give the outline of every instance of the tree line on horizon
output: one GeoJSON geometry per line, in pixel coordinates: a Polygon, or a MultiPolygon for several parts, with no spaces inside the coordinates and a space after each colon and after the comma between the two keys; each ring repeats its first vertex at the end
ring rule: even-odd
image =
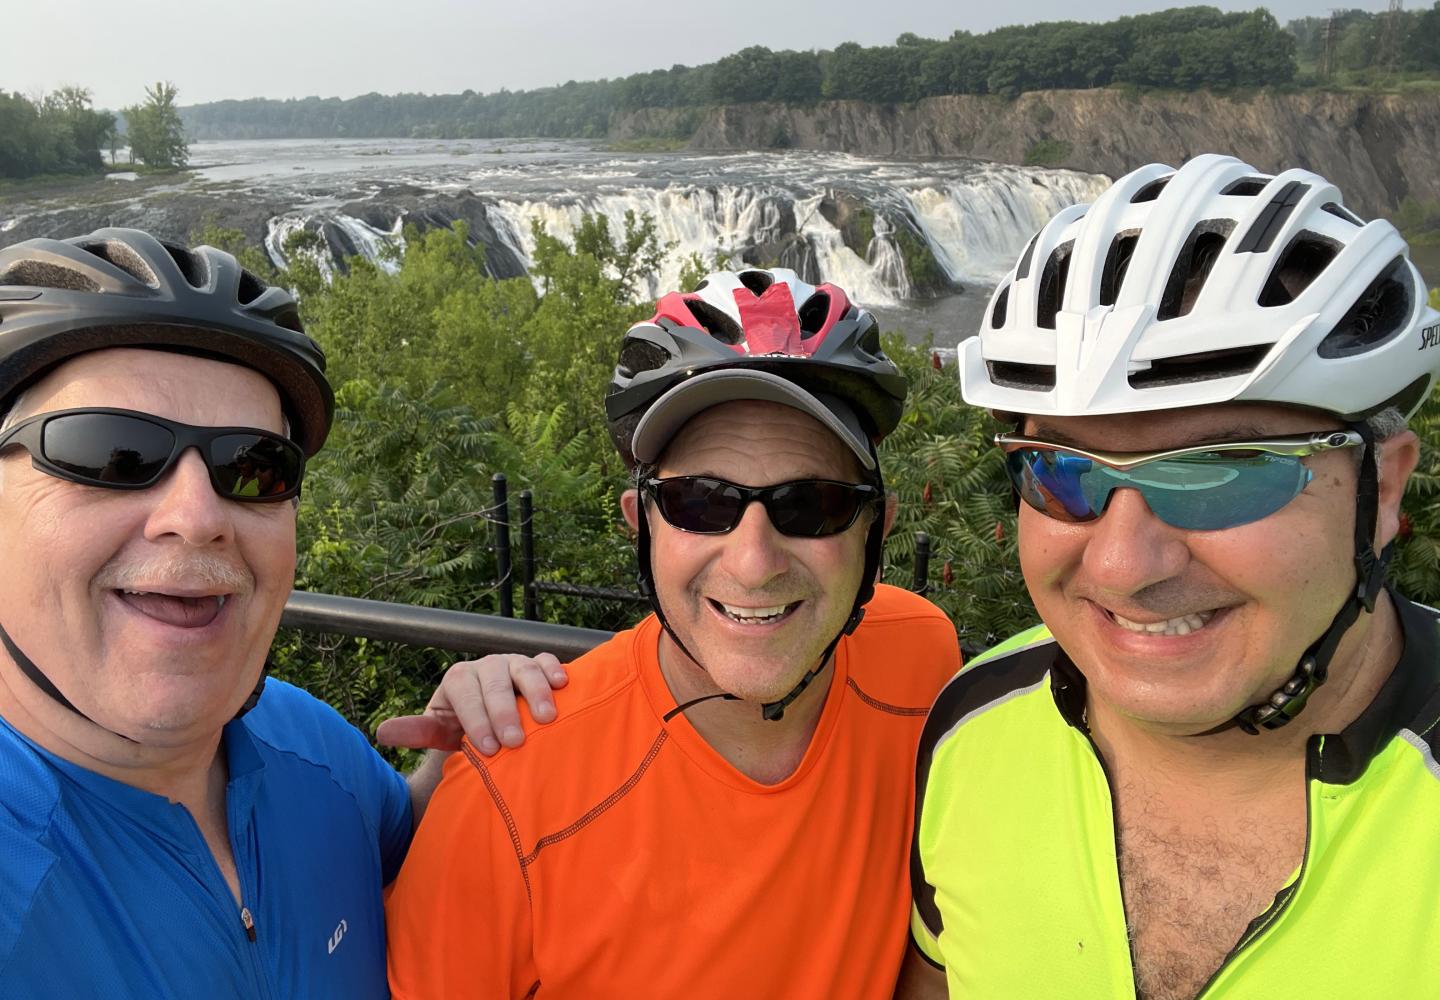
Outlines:
{"type": "Polygon", "coordinates": [[[365,95],[351,99],[329,98],[227,100],[183,109],[187,126],[195,138],[383,137],[399,138],[605,137],[616,115],[645,108],[674,109],[669,128],[675,137],[687,137],[698,124],[702,107],[768,101],[804,104],[839,98],[892,104],[958,93],[1012,97],[1027,91],[1115,86],[1180,90],[1307,86],[1330,82],[1365,82],[1382,69],[1432,75],[1440,72],[1440,2],[1427,9],[1396,14],[1343,11],[1330,18],[1306,18],[1281,27],[1267,9],[1229,13],[1207,6],[1194,6],[1094,23],[1068,21],[1004,27],[980,34],[957,30],[947,39],[928,39],[907,33],[888,46],[840,45],[829,51],[775,51],[757,45],[701,66],[679,65],[611,80],[570,82],[558,87],[492,93],[365,95]]]}
{"type": "Polygon", "coordinates": [[[173,84],[164,81],[146,89],[146,100],[116,113],[94,109],[91,91],[80,86],[66,86],[34,98],[0,90],[0,178],[25,178],[41,175],[91,174],[107,169],[105,152],[108,148],[113,166],[119,146],[128,146],[130,164],[157,170],[183,169],[188,161],[188,143],[176,100],[178,93],[173,84]]]}

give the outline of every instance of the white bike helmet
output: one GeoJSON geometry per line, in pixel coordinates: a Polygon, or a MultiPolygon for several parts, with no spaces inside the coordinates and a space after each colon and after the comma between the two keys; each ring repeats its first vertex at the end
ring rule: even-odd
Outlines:
{"type": "Polygon", "coordinates": [[[1440,314],[1428,307],[1425,287],[1400,234],[1387,221],[1364,222],[1345,209],[1336,186],[1310,171],[1295,169],[1271,177],[1232,157],[1202,154],[1179,169],[1153,164],[1123,176],[1092,204],[1064,209],[1036,235],[991,299],[978,336],[962,344],[959,363],[963,396],[969,403],[1004,412],[1057,415],[1112,414],[1241,401],[1280,403],[1319,409],[1353,422],[1393,405],[1408,416],[1428,397],[1440,368],[1440,314]]]}

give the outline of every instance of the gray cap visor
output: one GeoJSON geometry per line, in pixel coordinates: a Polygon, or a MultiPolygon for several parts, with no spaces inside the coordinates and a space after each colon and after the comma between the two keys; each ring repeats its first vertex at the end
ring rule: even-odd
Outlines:
{"type": "Polygon", "coordinates": [[[672,439],[690,419],[705,410],[724,403],[745,400],[773,402],[797,409],[817,419],[851,449],[868,472],[875,468],[873,449],[853,409],[841,399],[827,394],[814,394],[773,373],[751,369],[727,369],[706,373],[683,381],[658,398],[643,415],[634,431],[631,448],[636,460],[643,463],[654,463],[672,439]]]}

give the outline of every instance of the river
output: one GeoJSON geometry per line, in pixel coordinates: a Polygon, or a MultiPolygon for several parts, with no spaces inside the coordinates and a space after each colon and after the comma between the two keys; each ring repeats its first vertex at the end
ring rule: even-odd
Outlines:
{"type": "MultiPolygon", "coordinates": [[[[498,277],[526,274],[535,249],[532,224],[569,239],[585,213],[601,214],[618,233],[628,212],[651,216],[672,253],[639,293],[651,296],[675,286],[682,264],[691,254],[794,268],[810,281],[835,281],[880,316],[885,326],[948,348],[976,329],[990,292],[1033,232],[1060,207],[1094,198],[1107,183],[1102,176],[959,159],[894,159],[811,152],[618,152],[584,140],[268,140],[195,142],[191,147],[191,173],[176,180],[119,175],[77,193],[44,189],[0,204],[0,241],[39,235],[71,235],[104,225],[135,225],[183,242],[208,221],[240,229],[283,265],[287,237],[302,228],[324,236],[327,268],[358,252],[390,268],[405,224],[446,225],[462,218],[486,251],[487,267],[498,277]]],[[[1440,282],[1440,247],[1421,247],[1416,262],[1431,283],[1440,282]]]]}
{"type": "Polygon", "coordinates": [[[194,142],[190,178],[172,184],[118,177],[77,205],[60,194],[0,206],[0,228],[8,239],[85,231],[86,225],[131,224],[183,239],[205,220],[240,228],[283,264],[286,238],[300,228],[323,234],[333,260],[358,252],[390,266],[383,250],[401,244],[403,224],[442,225],[462,217],[487,251],[487,265],[498,277],[525,273],[535,250],[532,223],[568,239],[586,212],[604,215],[617,233],[628,211],[654,217],[660,238],[674,249],[642,294],[652,295],[675,286],[684,259],[727,253],[736,262],[790,265],[811,281],[835,281],[890,325],[916,338],[932,333],[938,345],[951,345],[974,330],[988,295],[1033,232],[1058,208],[1094,197],[1106,183],[1098,175],[961,160],[902,160],[807,152],[617,152],[591,142],[552,140],[256,140],[194,142]]]}

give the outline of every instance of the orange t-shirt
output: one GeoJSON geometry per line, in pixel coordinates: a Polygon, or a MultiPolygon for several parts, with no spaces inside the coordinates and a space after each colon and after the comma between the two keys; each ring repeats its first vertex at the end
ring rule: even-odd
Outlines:
{"type": "Polygon", "coordinates": [[[811,743],[797,771],[777,785],[761,785],[734,769],[681,716],[661,721],[676,704],[658,668],[659,623],[652,615],[575,662],[569,686],[557,693],[558,721],[529,731],[524,746],[485,759],[468,744],[451,758],[387,901],[391,991],[402,1000],[546,996],[560,998],[890,998],[906,946],[909,909],[908,851],[913,815],[914,754],[929,705],[960,664],[955,629],[939,609],[916,595],[882,585],[857,631],[838,645],[833,678],[811,743]]]}

